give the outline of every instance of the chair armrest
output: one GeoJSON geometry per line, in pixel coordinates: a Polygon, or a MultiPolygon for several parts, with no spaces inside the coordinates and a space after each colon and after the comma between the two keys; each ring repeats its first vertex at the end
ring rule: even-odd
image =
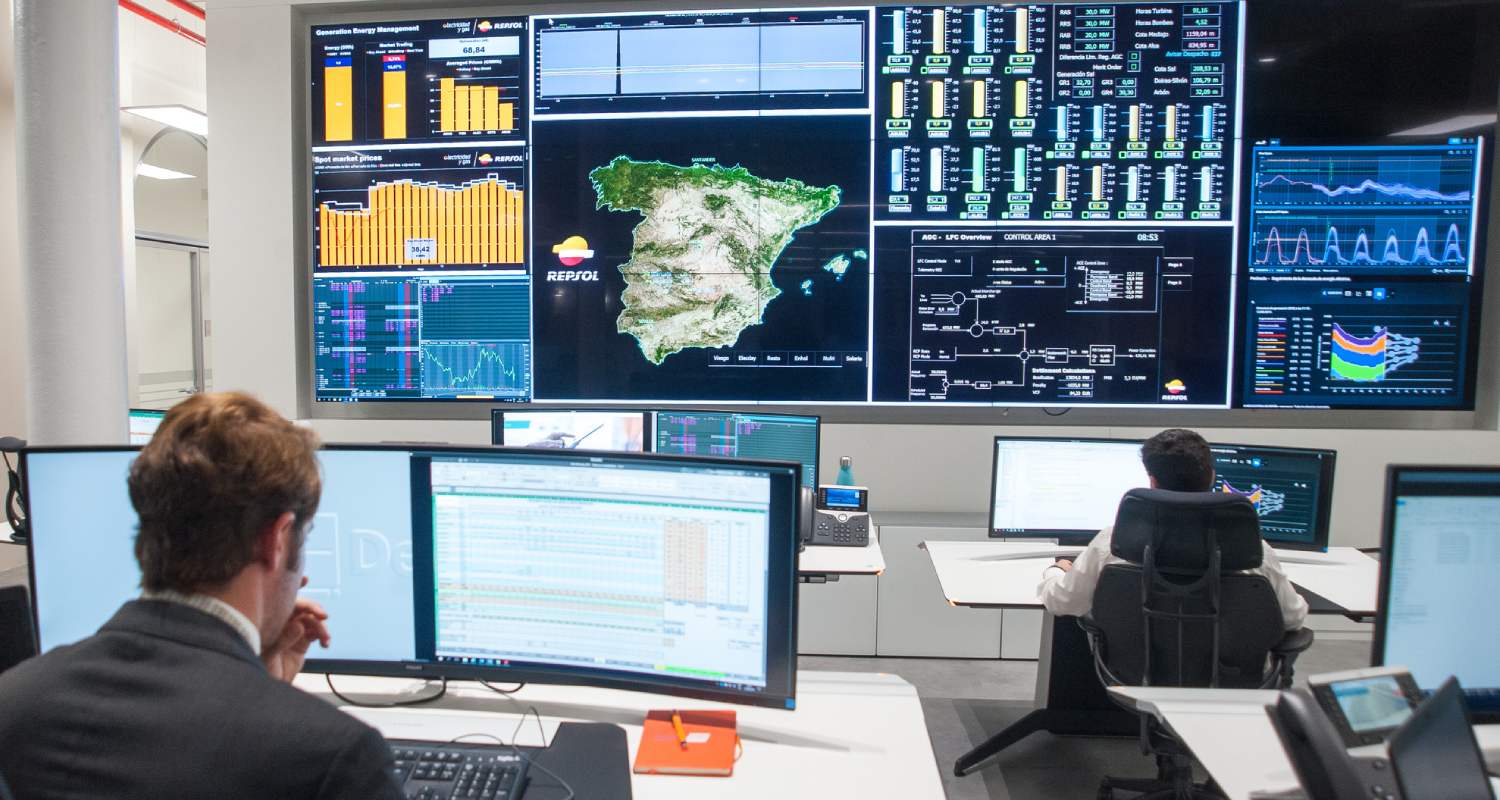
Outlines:
{"type": "Polygon", "coordinates": [[[1299,628],[1295,630],[1287,631],[1279,642],[1271,648],[1271,653],[1276,656],[1285,656],[1299,654],[1307,650],[1313,642],[1315,637],[1314,632],[1307,628],[1299,628]]]}

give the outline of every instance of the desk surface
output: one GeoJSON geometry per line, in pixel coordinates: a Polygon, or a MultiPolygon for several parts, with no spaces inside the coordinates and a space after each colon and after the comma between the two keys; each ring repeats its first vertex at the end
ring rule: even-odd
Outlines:
{"type": "MultiPolygon", "coordinates": [[[[946,599],[952,605],[978,607],[1040,608],[1035,592],[1046,566],[1054,557],[1076,555],[1081,548],[1056,546],[1043,542],[1000,541],[978,542],[925,541],[922,545],[928,552],[946,599]]],[[[1338,547],[1322,553],[1277,550],[1288,577],[1295,585],[1316,593],[1340,606],[1338,613],[1374,614],[1380,565],[1375,560],[1353,548],[1338,547]]]]}
{"type": "MultiPolygon", "coordinates": [[[[616,722],[626,731],[632,761],[638,748],[643,718],[649,709],[736,708],[744,750],[731,779],[632,775],[635,800],[663,798],[756,798],[899,797],[914,800],[942,800],[944,794],[916,689],[895,675],[804,671],[799,673],[796,711],[734,706],[674,697],[586,687],[528,685],[515,696],[516,703],[471,682],[451,682],[448,696],[428,706],[394,709],[344,708],[392,737],[446,741],[467,733],[483,732],[511,741],[524,707],[536,706],[544,720],[549,740],[560,721],[616,722]]],[[[407,679],[334,677],[340,693],[393,692],[421,685],[407,679]]],[[[335,704],[322,675],[298,675],[297,686],[335,704]]],[[[518,745],[538,745],[540,735],[533,720],[520,727],[518,745]]],[[[388,695],[368,697],[371,703],[393,699],[388,695]]]]}
{"type": "MultiPolygon", "coordinates": [[[[1170,727],[1188,747],[1231,800],[1248,800],[1251,792],[1295,789],[1298,785],[1295,774],[1266,712],[1267,706],[1276,702],[1278,693],[1273,691],[1184,689],[1141,687],[1113,687],[1110,692],[1144,713],[1149,713],[1170,727]]],[[[1493,766],[1495,746],[1500,745],[1500,725],[1475,726],[1476,738],[1493,766]]],[[[1491,781],[1500,792],[1500,781],[1491,781]]]]}
{"type": "Polygon", "coordinates": [[[879,542],[878,529],[872,529],[868,544],[863,547],[847,547],[823,545],[809,545],[799,554],[798,571],[802,574],[827,575],[878,575],[885,570],[885,562],[879,542]]]}

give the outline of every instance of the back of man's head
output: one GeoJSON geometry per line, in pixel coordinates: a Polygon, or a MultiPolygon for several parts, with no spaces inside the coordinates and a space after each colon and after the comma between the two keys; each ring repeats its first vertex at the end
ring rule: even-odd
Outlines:
{"type": "Polygon", "coordinates": [[[1213,485],[1215,473],[1211,451],[1205,439],[1196,432],[1184,429],[1167,429],[1146,440],[1141,449],[1141,457],[1147,473],[1155,480],[1157,488],[1178,491],[1209,491],[1213,485]]]}
{"type": "Polygon", "coordinates": [[[148,591],[198,592],[222,587],[254,561],[258,537],[284,513],[293,512],[298,538],[289,557],[293,566],[299,557],[302,535],[319,502],[321,486],[317,457],[318,439],[312,431],[294,425],[260,401],[242,392],[195,395],[172,408],[131,467],[128,480],[130,497],[140,519],[135,551],[142,573],[142,588],[148,591]]]}

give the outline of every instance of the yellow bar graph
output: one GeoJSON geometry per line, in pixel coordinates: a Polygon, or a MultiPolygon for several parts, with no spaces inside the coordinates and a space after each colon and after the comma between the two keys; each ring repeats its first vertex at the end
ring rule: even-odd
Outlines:
{"type": "Polygon", "coordinates": [[[1060,201],[1065,201],[1068,199],[1067,192],[1067,170],[1066,166],[1057,166],[1055,176],[1055,189],[1056,199],[1060,201]]]}
{"type": "Polygon", "coordinates": [[[894,81],[891,86],[892,96],[892,105],[891,116],[895,119],[900,119],[905,117],[905,85],[904,81],[894,81]]]}
{"type": "Polygon", "coordinates": [[[1029,83],[1024,79],[1015,81],[1015,107],[1014,116],[1017,118],[1023,118],[1029,116],[1029,83]]]}
{"type": "Polygon", "coordinates": [[[1103,165],[1095,165],[1092,169],[1092,199],[1096,202],[1101,202],[1104,200],[1103,191],[1104,184],[1103,175],[1103,165]]]}
{"type": "Polygon", "coordinates": [[[455,130],[454,122],[455,88],[455,82],[453,78],[441,78],[439,82],[440,132],[451,132],[455,130]]]}
{"type": "Polygon", "coordinates": [[[339,65],[324,67],[325,128],[324,135],[326,141],[350,141],[353,137],[353,74],[352,66],[339,65]]]}
{"type": "Polygon", "coordinates": [[[318,207],[320,266],[397,266],[431,264],[522,264],[523,192],[494,173],[456,186],[402,179],[371,186],[364,206],[326,202],[318,207]]]}
{"type": "Polygon", "coordinates": [[[459,86],[454,78],[440,78],[439,83],[439,130],[444,133],[501,131],[510,132],[516,128],[516,107],[514,102],[502,102],[500,87],[479,85],[459,86]]]}
{"type": "Polygon", "coordinates": [[[946,86],[944,81],[939,80],[931,84],[931,116],[934,118],[942,118],[946,115],[945,102],[946,98],[945,93],[946,86]]]}
{"type": "Polygon", "coordinates": [[[1140,131],[1141,111],[1139,105],[1131,105],[1129,108],[1129,140],[1133,142],[1140,140],[1140,131]]]}
{"type": "Polygon", "coordinates": [[[945,53],[946,39],[946,17],[945,10],[941,9],[936,9],[932,12],[933,28],[932,37],[934,54],[941,55],[945,53]]]}
{"type": "Polygon", "coordinates": [[[973,82],[972,92],[973,118],[983,118],[987,116],[986,88],[986,83],[982,78],[973,82]]]}
{"type": "Polygon", "coordinates": [[[1166,110],[1165,141],[1176,141],[1177,135],[1177,109],[1176,105],[1167,105],[1166,110]]]}
{"type": "Polygon", "coordinates": [[[407,93],[406,74],[403,61],[401,69],[393,69],[391,64],[386,64],[386,70],[383,74],[383,130],[385,139],[404,139],[407,135],[407,93]]]}
{"type": "Polygon", "coordinates": [[[1028,14],[1028,8],[1016,8],[1015,17],[1016,36],[1015,41],[1015,50],[1017,54],[1024,54],[1028,52],[1029,39],[1028,14]]]}

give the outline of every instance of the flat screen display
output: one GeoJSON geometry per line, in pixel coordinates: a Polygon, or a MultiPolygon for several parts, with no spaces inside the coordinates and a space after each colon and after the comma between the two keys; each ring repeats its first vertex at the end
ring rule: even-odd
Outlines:
{"type": "Polygon", "coordinates": [[[660,453],[792,461],[802,464],[802,485],[810,490],[817,486],[820,434],[820,417],[812,416],[706,411],[662,410],[653,413],[654,451],[660,453]]]}
{"type": "Polygon", "coordinates": [[[1336,452],[1329,450],[1226,444],[1211,444],[1216,476],[1214,490],[1246,497],[1258,512],[1261,536],[1275,547],[1289,549],[1326,550],[1329,539],[1336,452]]]}
{"type": "Polygon", "coordinates": [[[166,411],[143,409],[130,409],[128,417],[129,433],[129,444],[136,445],[142,445],[146,444],[164,419],[166,411]]]}
{"type": "Polygon", "coordinates": [[[1381,585],[1372,662],[1378,664],[1407,666],[1420,689],[1431,692],[1450,676],[1456,676],[1464,686],[1471,709],[1491,715],[1500,710],[1500,642],[1491,636],[1472,636],[1471,620],[1488,618],[1496,605],[1492,569],[1500,555],[1500,468],[1389,467],[1389,471],[1385,513],[1381,585]]]}
{"type": "Polygon", "coordinates": [[[1068,439],[997,437],[994,443],[993,480],[990,525],[991,537],[1031,536],[1086,541],[1114,521],[1121,498],[1130,489],[1147,487],[1150,480],[1140,459],[1140,440],[1068,439]]]}
{"type": "Polygon", "coordinates": [[[1243,2],[1055,3],[711,10],[631,8],[610,12],[312,25],[310,36],[312,337],[315,396],[319,401],[430,400],[1207,407],[1229,407],[1244,58],[1243,2]]]}
{"type": "Polygon", "coordinates": [[[493,412],[493,444],[537,448],[600,450],[620,452],[643,452],[649,450],[651,414],[642,411],[567,410],[548,409],[517,411],[497,410],[493,412]]]}

